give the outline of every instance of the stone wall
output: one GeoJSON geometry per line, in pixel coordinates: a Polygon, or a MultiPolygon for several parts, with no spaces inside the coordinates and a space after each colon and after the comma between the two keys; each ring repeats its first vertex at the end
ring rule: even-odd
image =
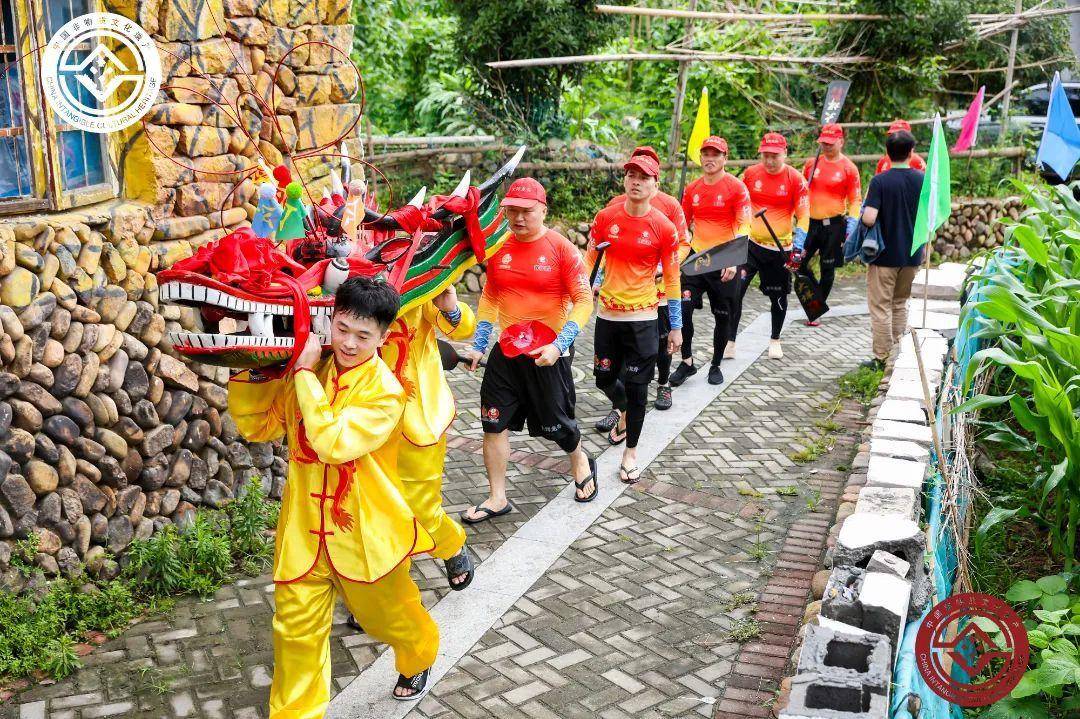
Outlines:
{"type": "Polygon", "coordinates": [[[1000,246],[1004,239],[1004,226],[998,220],[1016,219],[1023,208],[1019,197],[1005,198],[963,198],[953,203],[951,216],[946,224],[938,231],[934,244],[934,250],[946,260],[964,260],[985,249],[1000,246]]]}
{"type": "MultiPolygon", "coordinates": [[[[361,105],[351,102],[360,84],[348,57],[353,41],[353,26],[349,24],[351,0],[107,0],[114,10],[135,19],[157,39],[165,74],[160,102],[148,113],[145,133],[140,125],[134,126],[120,145],[118,169],[122,196],[153,205],[155,247],[166,256],[164,266],[191,254],[201,245],[222,235],[216,227],[234,228],[253,213],[254,184],[249,180],[234,188],[244,172],[262,161],[269,169],[280,163],[284,152],[298,153],[327,145],[351,126],[360,114],[361,105]]],[[[317,200],[335,162],[315,158],[296,161],[296,168],[317,200]]],[[[349,149],[359,157],[360,143],[351,141],[349,149]]]]}
{"type": "Polygon", "coordinates": [[[166,524],[188,522],[197,506],[221,507],[258,474],[268,495],[280,497],[287,466],[281,449],[241,442],[226,410],[228,369],[186,364],[173,355],[164,333],[195,322],[192,309],[158,305],[154,273],[163,257],[151,251],[155,226],[147,206],[118,202],[108,206],[26,220],[0,221],[0,528],[0,586],[18,589],[21,576],[7,567],[13,542],[36,532],[41,543],[37,563],[47,575],[77,575],[82,561],[97,576],[113,576],[119,565],[105,554],[119,555],[134,537],[147,537],[166,524]]]}
{"type": "MultiPolygon", "coordinates": [[[[110,137],[122,200],[59,214],[0,218],[0,588],[20,589],[24,579],[9,566],[13,543],[37,533],[40,549],[35,561],[47,576],[77,576],[84,564],[95,576],[112,577],[120,570],[116,559],[135,537],[147,537],[166,524],[189,522],[197,506],[221,507],[258,475],[265,493],[279,499],[287,470],[284,448],[243,442],[226,411],[228,369],[189,364],[177,358],[165,338],[168,331],[198,328],[192,309],[158,305],[156,273],[251,218],[254,187],[249,179],[233,191],[241,173],[262,157],[269,168],[281,161],[283,151],[301,151],[328,144],[359,115],[353,66],[325,45],[298,46],[316,39],[348,52],[351,47],[350,0],[107,0],[108,9],[135,19],[157,39],[166,72],[165,86],[144,130],[138,124],[122,137],[110,137]],[[274,110],[280,133],[250,96],[238,112],[210,101],[233,102],[246,91],[257,93],[274,110]]],[[[335,161],[299,160],[294,170],[319,194],[335,161]]],[[[357,157],[363,150],[355,140],[347,147],[357,157]]]]}

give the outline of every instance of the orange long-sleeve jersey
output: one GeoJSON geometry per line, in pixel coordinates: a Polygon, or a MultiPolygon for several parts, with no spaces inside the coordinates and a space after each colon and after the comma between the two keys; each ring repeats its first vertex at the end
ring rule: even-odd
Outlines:
{"type": "Polygon", "coordinates": [[[793,231],[797,227],[807,230],[809,225],[809,213],[807,184],[802,175],[793,167],[786,165],[775,175],[768,172],[763,164],[759,163],[747,168],[742,178],[750,196],[753,215],[750,228],[750,239],[761,246],[775,250],[776,246],[764,223],[756,214],[764,209],[766,218],[785,249],[791,247],[793,231]]]}
{"type": "MultiPolygon", "coordinates": [[[[926,167],[926,163],[918,153],[912,152],[909,162],[909,166],[913,169],[921,171],[925,171],[926,167]]],[[[892,166],[892,162],[887,154],[880,158],[876,166],[875,175],[888,171],[892,166]]]]}
{"type": "MultiPolygon", "coordinates": [[[[677,258],[680,263],[691,253],[691,237],[688,227],[687,220],[682,207],[676,198],[666,193],[658,191],[650,200],[650,205],[659,211],[675,225],[679,241],[677,252],[677,258]]],[[[664,299],[665,293],[662,275],[662,267],[658,264],[656,271],[656,287],[659,301],[664,299]]],[[[611,199],[606,207],[621,206],[626,202],[626,194],[620,194],[611,199]]]]}
{"type": "Polygon", "coordinates": [[[816,167],[813,159],[808,160],[803,169],[803,174],[809,185],[809,210],[811,219],[821,220],[843,215],[859,218],[861,207],[861,181],[857,167],[848,157],[841,155],[834,162],[823,156],[818,158],[816,167]],[[816,174],[811,184],[811,171],[816,174]]]}
{"type": "Polygon", "coordinates": [[[717,182],[711,184],[700,178],[689,185],[683,196],[682,207],[687,220],[693,227],[692,251],[700,252],[730,241],[736,237],[749,234],[751,215],[751,201],[746,187],[740,179],[726,172],[722,172],[717,182]]]}
{"type": "Polygon", "coordinates": [[[610,243],[604,254],[604,278],[600,290],[601,311],[606,317],[631,315],[644,320],[648,314],[654,316],[659,303],[655,275],[659,264],[663,277],[664,293],[667,297],[680,298],[680,275],[678,257],[679,241],[676,228],[659,209],[652,207],[646,215],[638,217],[630,215],[623,204],[608,206],[599,212],[593,222],[585,264],[591,270],[597,260],[596,245],[606,242],[610,243]]]}
{"type": "Polygon", "coordinates": [[[575,321],[580,328],[586,326],[592,311],[592,294],[581,253],[567,238],[550,229],[537,240],[525,242],[511,236],[487,262],[487,281],[480,298],[477,315],[477,320],[496,323],[503,328],[522,321],[539,320],[558,333],[568,321],[575,321]]]}

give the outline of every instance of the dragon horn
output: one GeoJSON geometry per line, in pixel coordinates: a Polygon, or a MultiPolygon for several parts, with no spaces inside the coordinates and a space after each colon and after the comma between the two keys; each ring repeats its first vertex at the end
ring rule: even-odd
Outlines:
{"type": "Polygon", "coordinates": [[[427,189],[424,185],[416,194],[407,204],[418,208],[422,207],[426,194],[427,189]]]}
{"type": "MultiPolygon", "coordinates": [[[[511,159],[506,163],[478,188],[480,193],[480,206],[497,190],[502,181],[514,173],[528,146],[522,145],[511,159]]],[[[444,220],[451,215],[449,210],[442,208],[433,213],[433,219],[444,220]]]]}
{"type": "Polygon", "coordinates": [[[471,170],[466,170],[466,171],[461,180],[449,196],[453,197],[465,197],[471,184],[471,170]]]}
{"type": "Polygon", "coordinates": [[[345,197],[345,190],[341,180],[336,170],[332,170],[330,174],[331,180],[331,187],[330,194],[345,197]]]}
{"type": "Polygon", "coordinates": [[[351,181],[352,177],[351,166],[351,161],[347,154],[347,149],[344,141],[340,144],[339,153],[341,155],[342,169],[342,177],[343,185],[348,185],[351,181]]]}

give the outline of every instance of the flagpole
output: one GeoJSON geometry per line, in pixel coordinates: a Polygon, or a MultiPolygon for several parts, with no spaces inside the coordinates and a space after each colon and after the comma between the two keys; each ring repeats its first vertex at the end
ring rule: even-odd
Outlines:
{"type": "Polygon", "coordinates": [[[680,203],[682,202],[685,186],[688,162],[688,153],[684,153],[681,166],[681,170],[679,184],[679,188],[677,196],[679,199],[680,203]]]}

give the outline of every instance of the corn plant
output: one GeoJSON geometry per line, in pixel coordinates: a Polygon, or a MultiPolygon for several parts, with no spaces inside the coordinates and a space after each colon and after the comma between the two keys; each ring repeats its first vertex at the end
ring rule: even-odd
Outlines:
{"type": "Polygon", "coordinates": [[[992,526],[1021,513],[1037,518],[1049,530],[1053,551],[1063,558],[1067,570],[1072,568],[1077,556],[1077,531],[1080,524],[1080,350],[1080,206],[1069,190],[1058,187],[1036,191],[1014,180],[1014,186],[1022,192],[1028,207],[1019,220],[1007,227],[1005,247],[974,276],[975,288],[960,321],[974,323],[976,335],[987,345],[972,356],[965,379],[967,389],[984,372],[998,372],[994,386],[1005,391],[994,395],[978,394],[955,410],[964,411],[1007,404],[1020,431],[1007,422],[997,422],[988,438],[1037,455],[1041,465],[1032,477],[1034,506],[992,508],[977,532],[984,535],[992,526]]]}

